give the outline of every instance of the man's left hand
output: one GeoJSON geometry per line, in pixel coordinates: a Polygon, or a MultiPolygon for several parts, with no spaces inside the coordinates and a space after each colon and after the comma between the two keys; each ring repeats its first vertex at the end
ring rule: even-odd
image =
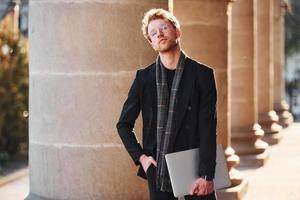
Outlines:
{"type": "Polygon", "coordinates": [[[214,190],[214,185],[213,181],[208,181],[202,178],[198,178],[193,184],[191,189],[190,191],[190,195],[196,195],[198,196],[211,194],[214,190]]]}

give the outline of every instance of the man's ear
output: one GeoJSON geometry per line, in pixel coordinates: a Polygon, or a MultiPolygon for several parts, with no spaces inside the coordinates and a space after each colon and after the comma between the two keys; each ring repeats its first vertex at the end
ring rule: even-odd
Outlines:
{"type": "Polygon", "coordinates": [[[182,31],[178,28],[176,28],[176,37],[179,38],[181,37],[182,33],[182,31]]]}

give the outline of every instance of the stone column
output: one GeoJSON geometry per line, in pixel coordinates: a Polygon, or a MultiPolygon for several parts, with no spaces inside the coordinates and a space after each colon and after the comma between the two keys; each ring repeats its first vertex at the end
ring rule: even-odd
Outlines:
{"type": "Polygon", "coordinates": [[[241,159],[241,165],[252,166],[260,166],[264,165],[268,157],[269,153],[267,152],[268,144],[260,139],[264,136],[264,132],[258,122],[257,89],[257,38],[256,27],[257,7],[256,0],[239,0],[232,5],[232,53],[230,54],[231,58],[231,77],[232,83],[231,87],[232,91],[231,106],[231,111],[232,118],[231,122],[232,134],[232,145],[241,159]]]}
{"type": "Polygon", "coordinates": [[[279,142],[282,137],[282,133],[280,132],[282,128],[277,122],[279,117],[273,109],[274,99],[274,66],[273,43],[273,14],[272,16],[273,8],[273,0],[257,0],[257,6],[258,16],[257,21],[258,49],[258,100],[259,122],[265,132],[264,140],[270,144],[274,144],[279,142]]]}
{"type": "Polygon", "coordinates": [[[289,107],[288,103],[284,99],[284,43],[284,18],[285,8],[283,2],[278,0],[274,0],[274,8],[273,17],[274,25],[273,29],[274,37],[274,110],[278,113],[279,117],[279,124],[286,128],[289,125],[293,122],[293,116],[289,111],[289,107]]]}
{"type": "Polygon", "coordinates": [[[230,113],[230,98],[231,94],[230,85],[231,84],[230,73],[229,56],[231,52],[230,43],[231,26],[230,22],[231,12],[230,14],[231,4],[226,0],[174,0],[173,10],[175,15],[180,22],[183,33],[181,40],[184,51],[191,57],[214,68],[218,94],[217,108],[218,116],[217,139],[219,143],[223,144],[226,156],[232,182],[232,187],[226,190],[218,191],[218,197],[221,199],[238,199],[247,189],[247,181],[243,181],[242,174],[233,167],[239,162],[239,158],[231,146],[230,113]]]}
{"type": "MultiPolygon", "coordinates": [[[[73,0],[30,0],[30,13],[29,38],[30,44],[30,104],[29,108],[30,116],[29,120],[30,144],[29,160],[30,166],[30,193],[26,200],[89,200],[144,200],[148,199],[146,182],[136,176],[136,168],[121,142],[115,127],[124,101],[137,69],[154,61],[156,55],[143,37],[141,31],[141,22],[144,12],[153,7],[162,7],[167,9],[167,2],[163,0],[122,0],[118,1],[102,0],[87,0],[83,1],[73,0]]],[[[139,138],[141,133],[138,128],[137,133],[139,138]]]]}

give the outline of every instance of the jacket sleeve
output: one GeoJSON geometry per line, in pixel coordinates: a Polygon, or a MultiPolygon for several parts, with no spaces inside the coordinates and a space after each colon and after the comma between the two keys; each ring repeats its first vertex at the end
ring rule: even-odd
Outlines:
{"type": "Polygon", "coordinates": [[[139,115],[140,111],[139,88],[138,90],[139,84],[137,79],[138,77],[139,71],[138,71],[129,91],[128,96],[123,106],[123,107],[117,126],[118,133],[126,149],[132,158],[135,164],[139,166],[139,158],[143,153],[142,147],[141,146],[134,132],[134,128],[135,122],[139,115]]]}
{"type": "Polygon", "coordinates": [[[201,88],[200,95],[200,103],[198,116],[198,126],[200,142],[200,157],[199,172],[199,176],[207,176],[208,179],[214,179],[216,160],[216,135],[217,115],[216,110],[217,94],[214,76],[214,72],[211,68],[205,75],[204,80],[199,87],[201,88]]]}

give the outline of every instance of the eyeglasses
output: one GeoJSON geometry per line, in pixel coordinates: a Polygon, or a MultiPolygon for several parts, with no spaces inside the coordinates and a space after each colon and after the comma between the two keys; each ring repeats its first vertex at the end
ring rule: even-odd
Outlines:
{"type": "MultiPolygon", "coordinates": [[[[159,31],[161,32],[165,32],[169,29],[169,25],[167,24],[161,24],[159,27],[159,31]]],[[[151,38],[157,35],[157,31],[153,29],[152,29],[149,34],[151,38]]]]}

